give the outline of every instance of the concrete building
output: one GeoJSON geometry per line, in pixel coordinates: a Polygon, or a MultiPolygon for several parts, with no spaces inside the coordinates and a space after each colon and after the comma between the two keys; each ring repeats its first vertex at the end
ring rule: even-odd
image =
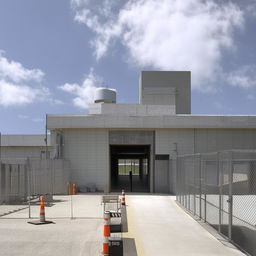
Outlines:
{"type": "Polygon", "coordinates": [[[47,115],[47,127],[51,132],[51,146],[55,149],[54,157],[69,160],[71,171],[71,180],[79,185],[77,187],[95,186],[98,191],[119,191],[123,188],[137,192],[150,192],[175,193],[176,189],[175,185],[177,168],[176,163],[177,155],[232,149],[256,149],[256,116],[250,115],[197,115],[191,114],[191,83],[190,72],[184,71],[177,72],[167,71],[143,71],[140,78],[139,91],[139,104],[116,104],[115,91],[108,89],[99,89],[96,95],[95,104],[90,105],[89,114],[81,115],[47,115]]]}
{"type": "Polygon", "coordinates": [[[1,135],[1,147],[0,160],[5,163],[7,162],[16,163],[24,163],[28,157],[32,159],[45,159],[47,153],[49,157],[50,156],[52,149],[50,141],[50,136],[47,137],[49,147],[46,149],[45,135],[36,134],[32,135],[22,135],[14,134],[12,135],[1,135]]]}

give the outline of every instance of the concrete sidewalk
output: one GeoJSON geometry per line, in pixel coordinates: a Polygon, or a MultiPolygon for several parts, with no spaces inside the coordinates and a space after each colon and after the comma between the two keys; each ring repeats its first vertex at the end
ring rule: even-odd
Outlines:
{"type": "MultiPolygon", "coordinates": [[[[71,220],[71,205],[70,196],[54,196],[55,201],[51,207],[46,206],[46,219],[54,221],[56,224],[42,225],[36,226],[27,223],[28,219],[28,208],[12,213],[0,218],[0,256],[15,256],[19,255],[30,256],[91,256],[98,256],[101,254],[102,246],[103,220],[102,221],[103,211],[103,207],[101,204],[101,195],[90,195],[86,194],[73,196],[72,200],[73,208],[73,215],[75,219],[71,220]]],[[[39,218],[39,205],[33,205],[31,208],[32,221],[39,218]]],[[[10,207],[3,205],[1,207],[10,207]]],[[[19,206],[12,206],[17,208],[19,206]]]]}
{"type": "Polygon", "coordinates": [[[41,225],[39,226],[27,224],[27,220],[19,219],[0,219],[0,256],[54,256],[99,256],[102,248],[102,220],[90,219],[76,219],[72,220],[68,219],[63,219],[53,220],[57,224],[41,225]]]}
{"type": "MultiPolygon", "coordinates": [[[[103,209],[101,202],[101,195],[80,194],[80,195],[71,196],[63,195],[54,195],[53,197],[54,201],[52,203],[50,207],[46,204],[45,206],[46,214],[47,218],[53,219],[58,218],[71,218],[72,214],[76,218],[102,218],[103,209]]],[[[0,205],[0,211],[4,212],[8,212],[9,210],[16,209],[22,209],[24,210],[19,210],[10,214],[3,216],[3,218],[11,218],[9,219],[18,218],[28,218],[29,212],[28,205],[0,205]]],[[[31,205],[31,218],[39,218],[39,200],[36,205],[34,204],[31,205]]]]}
{"type": "Polygon", "coordinates": [[[243,253],[227,244],[225,245],[212,235],[190,216],[181,209],[175,202],[175,197],[170,196],[144,195],[126,195],[128,226],[128,233],[123,233],[124,241],[124,246],[125,256],[164,256],[168,255],[183,256],[221,256],[244,255],[243,253]]]}
{"type": "MultiPolygon", "coordinates": [[[[99,256],[102,250],[103,228],[101,195],[86,195],[78,195],[73,197],[73,212],[75,219],[70,220],[70,198],[63,196],[58,196],[51,207],[46,207],[46,215],[49,219],[53,220],[56,224],[38,226],[27,224],[28,208],[5,216],[7,218],[0,218],[0,256],[14,256],[18,255],[31,256],[99,256]]],[[[151,195],[130,195],[126,196],[128,225],[128,233],[123,233],[124,245],[124,256],[169,256],[198,255],[211,256],[216,255],[220,256],[243,255],[240,251],[224,245],[213,236],[191,217],[182,210],[175,202],[175,197],[151,195]]],[[[33,217],[39,218],[39,211],[38,206],[33,206],[32,213],[33,217]]]]}

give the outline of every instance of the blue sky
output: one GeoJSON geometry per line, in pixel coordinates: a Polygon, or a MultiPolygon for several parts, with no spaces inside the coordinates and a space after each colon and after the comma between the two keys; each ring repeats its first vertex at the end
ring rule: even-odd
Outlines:
{"type": "Polygon", "coordinates": [[[45,113],[81,114],[87,112],[88,104],[92,102],[95,88],[105,86],[117,89],[118,103],[138,103],[138,83],[140,70],[192,70],[192,114],[256,114],[256,31],[256,0],[221,1],[217,0],[129,0],[125,1],[117,0],[48,0],[40,1],[28,0],[24,1],[10,0],[0,2],[0,133],[43,133],[45,125],[45,113]]]}

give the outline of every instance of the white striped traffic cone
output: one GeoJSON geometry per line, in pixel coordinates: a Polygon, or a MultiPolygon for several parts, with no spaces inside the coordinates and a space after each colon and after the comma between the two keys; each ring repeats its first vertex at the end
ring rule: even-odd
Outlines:
{"type": "Polygon", "coordinates": [[[44,196],[41,196],[40,199],[40,222],[45,222],[45,206],[44,201],[45,203],[44,196]]]}
{"type": "Polygon", "coordinates": [[[122,190],[122,196],[121,203],[122,205],[126,205],[125,200],[125,192],[126,191],[122,190]]]}
{"type": "Polygon", "coordinates": [[[46,221],[45,214],[45,200],[44,196],[40,196],[40,219],[37,221],[30,221],[27,223],[37,225],[46,224],[50,224],[55,222],[50,221],[46,221]]]}
{"type": "Polygon", "coordinates": [[[104,211],[104,229],[103,236],[104,234],[103,248],[102,255],[107,256],[109,256],[109,245],[110,229],[110,212],[106,211],[105,213],[104,211]]]}

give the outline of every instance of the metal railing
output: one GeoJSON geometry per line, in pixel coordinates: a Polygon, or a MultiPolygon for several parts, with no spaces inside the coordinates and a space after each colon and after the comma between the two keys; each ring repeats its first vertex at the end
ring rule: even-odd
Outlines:
{"type": "Polygon", "coordinates": [[[256,255],[256,161],[256,151],[232,150],[234,151],[226,151],[203,154],[198,154],[178,156],[177,161],[177,201],[191,213],[208,223],[213,227],[221,234],[228,238],[232,242],[251,255],[256,255]]]}

